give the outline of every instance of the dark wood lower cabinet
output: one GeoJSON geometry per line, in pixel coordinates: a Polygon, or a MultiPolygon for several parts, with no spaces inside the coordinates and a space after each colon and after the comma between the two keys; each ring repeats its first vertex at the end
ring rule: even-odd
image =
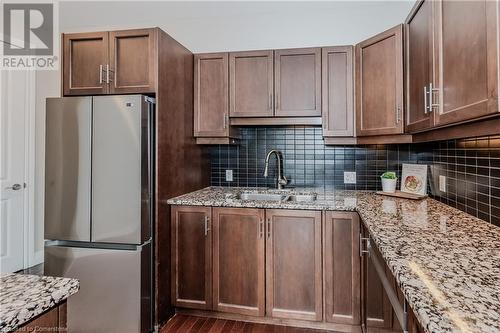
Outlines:
{"type": "Polygon", "coordinates": [[[266,210],[267,231],[266,248],[266,308],[268,317],[287,318],[318,321],[322,319],[322,277],[321,248],[321,212],[317,211],[291,210],[266,210]]]}
{"type": "Polygon", "coordinates": [[[44,313],[40,315],[26,324],[17,329],[14,333],[27,332],[67,332],[67,304],[65,300],[64,302],[44,313]]]}
{"type": "Polygon", "coordinates": [[[414,313],[411,309],[409,309],[408,314],[408,333],[425,333],[425,331],[418,321],[414,313]]]}
{"type": "Polygon", "coordinates": [[[366,323],[367,327],[378,328],[390,328],[392,325],[392,310],[390,302],[384,290],[381,282],[373,265],[369,259],[365,262],[364,268],[366,271],[366,297],[365,301],[366,313],[366,323]]]}
{"type": "Polygon", "coordinates": [[[234,208],[213,208],[214,241],[213,256],[214,260],[213,275],[213,290],[214,310],[246,315],[263,316],[265,312],[264,257],[264,210],[260,209],[234,208]]]}
{"type": "Polygon", "coordinates": [[[172,301],[175,306],[198,309],[212,309],[212,233],[210,229],[211,207],[174,206],[172,212],[172,301]]]}
{"type": "Polygon", "coordinates": [[[360,261],[359,242],[360,226],[358,214],[350,212],[336,212],[328,211],[324,213],[323,226],[323,256],[325,311],[325,320],[329,322],[343,324],[360,325],[360,261]]]}
{"type": "MultiPolygon", "coordinates": [[[[355,212],[314,211],[302,210],[173,206],[172,211],[172,303],[183,313],[199,314],[219,318],[265,322],[283,323],[301,327],[319,328],[342,331],[360,332],[363,326],[365,332],[379,333],[402,332],[401,326],[377,272],[384,272],[392,300],[402,306],[404,298],[392,274],[374,244],[370,251],[370,256],[366,255],[368,232],[355,212]]],[[[408,323],[411,333],[423,332],[410,308],[408,323]]]]}
{"type": "MultiPolygon", "coordinates": [[[[362,324],[365,328],[365,332],[370,333],[381,333],[402,332],[401,326],[395,314],[389,299],[386,293],[370,256],[363,252],[367,250],[365,239],[369,239],[368,232],[361,222],[361,233],[363,241],[360,243],[362,253],[361,274],[361,302],[362,324]]],[[[395,279],[376,248],[370,254],[375,255],[380,263],[384,263],[384,268],[385,274],[397,296],[401,305],[403,304],[404,300],[402,293],[397,287],[395,279]]]]}

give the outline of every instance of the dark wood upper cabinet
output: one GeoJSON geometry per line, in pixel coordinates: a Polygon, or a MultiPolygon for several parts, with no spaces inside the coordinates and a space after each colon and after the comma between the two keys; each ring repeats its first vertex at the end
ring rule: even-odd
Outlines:
{"type": "Polygon", "coordinates": [[[110,65],[110,93],[116,94],[125,93],[140,93],[155,92],[156,70],[157,35],[156,29],[140,29],[136,30],[112,31],[109,33],[110,65]]]}
{"type": "Polygon", "coordinates": [[[236,52],[229,54],[229,61],[230,117],[270,117],[274,115],[273,106],[273,50],[269,51],[236,52]]]}
{"type": "Polygon", "coordinates": [[[356,96],[357,136],[370,136],[381,135],[402,134],[404,129],[403,122],[403,75],[402,24],[377,35],[356,45],[356,96]]]}
{"type": "Polygon", "coordinates": [[[360,272],[360,258],[359,245],[360,223],[357,213],[343,212],[334,212],[328,211],[324,213],[323,226],[323,258],[325,306],[325,321],[334,323],[356,325],[360,325],[360,285],[361,281],[360,272]]]}
{"type": "Polygon", "coordinates": [[[434,81],[433,78],[433,73],[432,18],[432,1],[426,0],[419,2],[412,10],[406,21],[405,37],[406,49],[406,104],[406,128],[407,132],[414,132],[430,128],[433,124],[433,119],[432,110],[430,106],[429,90],[434,81]]]}
{"type": "Polygon", "coordinates": [[[81,95],[104,94],[108,93],[108,87],[105,80],[105,68],[108,63],[108,32],[93,32],[87,33],[63,34],[63,95],[81,95]]]}
{"type": "Polygon", "coordinates": [[[171,214],[172,231],[171,245],[172,243],[172,277],[171,281],[172,291],[172,301],[173,305],[181,307],[199,309],[212,309],[212,242],[211,219],[211,207],[173,206],[171,214]]]}
{"type": "Polygon", "coordinates": [[[318,321],[322,320],[322,279],[321,244],[321,212],[317,211],[282,210],[266,210],[267,231],[266,252],[266,307],[267,315],[277,318],[288,318],[318,321]]]}
{"type": "Polygon", "coordinates": [[[322,48],[322,101],[323,137],[350,137],[354,136],[354,92],[353,79],[354,75],[353,68],[353,46],[340,46],[336,47],[322,48]]]}
{"type": "Polygon", "coordinates": [[[294,117],[321,116],[321,48],[308,48],[303,49],[275,50],[275,116],[284,117],[294,117]]]}
{"type": "Polygon", "coordinates": [[[253,316],[264,316],[265,310],[265,294],[264,279],[265,269],[264,210],[258,209],[234,208],[213,208],[213,215],[214,238],[213,257],[214,266],[213,271],[213,288],[214,310],[253,316]]]}
{"type": "Polygon", "coordinates": [[[198,137],[225,137],[229,136],[229,119],[228,76],[228,53],[212,53],[210,54],[199,54],[195,55],[194,64],[194,134],[198,137]]]}
{"type": "Polygon", "coordinates": [[[69,34],[63,34],[63,95],[117,94],[128,93],[154,93],[156,89],[157,65],[158,52],[157,48],[158,34],[158,28],[147,29],[69,34]]]}
{"type": "Polygon", "coordinates": [[[498,5],[497,1],[480,0],[472,1],[440,1],[434,1],[434,36],[436,49],[434,61],[437,72],[435,91],[432,98],[440,105],[434,109],[436,125],[441,125],[465,121],[493,114],[498,113],[498,5]]]}

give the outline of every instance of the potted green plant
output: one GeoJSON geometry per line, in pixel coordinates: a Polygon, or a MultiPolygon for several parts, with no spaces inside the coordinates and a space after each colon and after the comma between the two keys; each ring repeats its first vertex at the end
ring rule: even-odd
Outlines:
{"type": "Polygon", "coordinates": [[[397,179],[396,173],[391,171],[387,171],[381,175],[382,184],[382,188],[383,192],[393,193],[396,191],[397,179]]]}

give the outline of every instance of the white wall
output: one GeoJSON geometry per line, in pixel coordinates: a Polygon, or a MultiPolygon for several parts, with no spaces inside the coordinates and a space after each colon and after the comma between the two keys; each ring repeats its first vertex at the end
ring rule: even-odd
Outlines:
{"type": "MultiPolygon", "coordinates": [[[[402,0],[400,1],[293,1],[228,1],[224,2],[202,1],[197,2],[185,1],[174,2],[160,1],[100,1],[96,2],[80,1],[61,1],[59,7],[59,24],[60,32],[76,32],[151,27],[158,26],[164,30],[194,53],[210,52],[339,45],[347,45],[354,44],[377,33],[403,22],[415,0],[402,0]]],[[[45,123],[45,97],[56,97],[60,95],[60,73],[52,71],[42,71],[37,74],[36,131],[37,142],[36,155],[36,195],[35,208],[38,239],[36,248],[43,247],[44,147],[45,123]]]]}
{"type": "Polygon", "coordinates": [[[35,238],[34,250],[36,263],[43,259],[43,243],[44,239],[43,235],[44,213],[44,190],[45,182],[44,183],[45,162],[45,97],[56,97],[60,96],[60,73],[57,71],[38,71],[36,77],[35,126],[35,178],[33,182],[35,187],[34,210],[34,220],[35,226],[34,230],[35,238]]]}
{"type": "Polygon", "coordinates": [[[60,31],[70,32],[156,26],[162,28],[194,53],[233,50],[244,50],[354,44],[374,34],[403,22],[413,4],[413,0],[395,1],[259,1],[194,2],[188,1],[175,2],[155,1],[114,1],[89,3],[80,1],[60,2],[60,31]]]}

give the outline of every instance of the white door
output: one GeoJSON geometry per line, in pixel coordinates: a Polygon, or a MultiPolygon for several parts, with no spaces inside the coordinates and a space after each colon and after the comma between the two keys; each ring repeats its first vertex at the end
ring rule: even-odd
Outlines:
{"type": "Polygon", "coordinates": [[[1,188],[0,199],[0,272],[12,272],[24,268],[24,264],[25,202],[24,187],[25,181],[26,133],[26,121],[28,105],[26,95],[26,90],[30,74],[26,71],[10,71],[0,70],[0,184],[1,188]]]}

